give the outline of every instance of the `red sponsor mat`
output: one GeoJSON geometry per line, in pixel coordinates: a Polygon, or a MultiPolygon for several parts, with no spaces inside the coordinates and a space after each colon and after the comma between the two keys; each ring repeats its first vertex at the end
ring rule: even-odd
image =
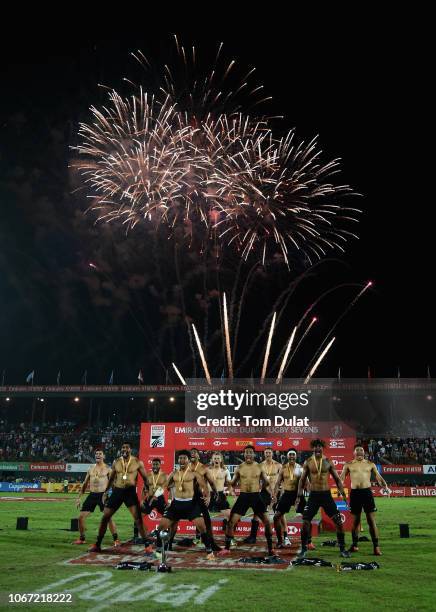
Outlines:
{"type": "MultiPolygon", "coordinates": [[[[278,550],[276,554],[282,559],[284,563],[271,564],[249,563],[240,563],[239,559],[245,557],[263,557],[267,554],[264,540],[260,540],[256,545],[245,545],[240,543],[236,548],[232,548],[230,556],[220,557],[215,553],[214,559],[208,560],[203,546],[198,546],[187,548],[174,545],[174,550],[167,553],[167,564],[174,569],[210,569],[214,570],[233,569],[266,570],[284,570],[288,568],[290,561],[295,559],[298,543],[294,542],[292,547],[278,550]]],[[[157,566],[161,558],[154,560],[144,555],[142,546],[126,543],[121,546],[105,548],[100,554],[86,552],[77,558],[66,561],[68,565],[114,566],[118,563],[132,561],[136,562],[148,560],[157,566]]],[[[219,545],[223,545],[223,541],[218,541],[219,545]]]]}

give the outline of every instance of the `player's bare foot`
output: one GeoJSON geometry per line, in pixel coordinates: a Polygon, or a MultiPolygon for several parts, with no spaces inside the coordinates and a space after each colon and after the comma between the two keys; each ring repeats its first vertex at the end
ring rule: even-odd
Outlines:
{"type": "Polygon", "coordinates": [[[78,539],[73,542],[71,542],[75,545],[79,545],[86,544],[86,541],[79,538],[80,539],[78,539]]]}
{"type": "Polygon", "coordinates": [[[310,550],[315,550],[316,548],[316,547],[311,541],[309,544],[308,542],[307,549],[310,550]]]}
{"type": "Polygon", "coordinates": [[[217,556],[229,556],[231,553],[231,551],[227,549],[223,548],[225,549],[223,549],[217,553],[217,556]]]}
{"type": "Polygon", "coordinates": [[[374,546],[374,553],[372,553],[376,556],[382,556],[382,551],[381,553],[380,547],[376,546],[375,548],[374,546]]]}
{"type": "Polygon", "coordinates": [[[88,549],[88,552],[93,553],[101,553],[102,551],[101,547],[96,544],[95,544],[88,549]]]}

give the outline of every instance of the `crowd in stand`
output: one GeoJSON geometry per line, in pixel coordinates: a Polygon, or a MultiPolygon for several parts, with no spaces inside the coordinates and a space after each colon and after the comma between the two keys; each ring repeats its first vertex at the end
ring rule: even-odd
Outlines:
{"type": "Polygon", "coordinates": [[[361,440],[363,446],[367,452],[369,459],[375,463],[396,464],[415,464],[419,465],[432,464],[436,464],[436,437],[416,438],[401,438],[397,437],[387,438],[375,437],[361,440]]]}
{"type": "Polygon", "coordinates": [[[37,424],[33,426],[26,424],[9,424],[4,419],[0,423],[0,461],[29,461],[64,462],[85,463],[93,461],[95,449],[104,449],[108,461],[119,455],[121,443],[128,441],[136,453],[139,446],[139,428],[138,424],[124,425],[118,425],[112,424],[105,427],[81,427],[70,421],[58,421],[54,423],[37,424]]]}

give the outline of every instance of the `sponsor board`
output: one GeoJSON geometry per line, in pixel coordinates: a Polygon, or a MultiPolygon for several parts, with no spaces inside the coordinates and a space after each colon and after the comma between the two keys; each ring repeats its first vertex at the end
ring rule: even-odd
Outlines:
{"type": "Polygon", "coordinates": [[[0,462],[0,471],[29,471],[29,463],[27,462],[18,463],[10,462],[0,462]]]}
{"type": "Polygon", "coordinates": [[[423,474],[423,465],[391,465],[381,464],[381,474],[423,474]]]}
{"type": "Polygon", "coordinates": [[[18,483],[4,482],[0,482],[0,492],[21,492],[29,490],[32,491],[36,490],[36,491],[40,490],[40,483],[30,483],[26,482],[18,483]]]}
{"type": "Polygon", "coordinates": [[[30,463],[30,471],[44,471],[61,472],[65,472],[66,468],[66,463],[57,463],[39,462],[36,463],[30,463]]]}
{"type": "Polygon", "coordinates": [[[255,444],[255,446],[266,447],[271,447],[273,446],[273,442],[269,441],[256,441],[255,444]]]}
{"type": "Polygon", "coordinates": [[[68,472],[79,473],[83,473],[87,472],[90,468],[92,468],[94,464],[88,463],[68,463],[67,462],[65,471],[68,472]]]}
{"type": "Polygon", "coordinates": [[[436,486],[419,486],[415,487],[405,486],[400,487],[396,486],[389,486],[390,494],[383,488],[377,487],[372,487],[371,489],[375,497],[387,497],[388,495],[391,497],[436,497],[436,486]]]}
{"type": "Polygon", "coordinates": [[[436,465],[424,465],[423,468],[423,473],[427,475],[436,475],[436,465]]]}

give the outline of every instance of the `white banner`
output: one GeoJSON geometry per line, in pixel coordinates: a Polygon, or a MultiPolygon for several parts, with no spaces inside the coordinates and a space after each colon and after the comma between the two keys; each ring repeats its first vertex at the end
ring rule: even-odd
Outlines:
{"type": "Polygon", "coordinates": [[[94,464],[86,463],[67,463],[66,466],[66,472],[70,472],[77,473],[77,472],[84,473],[88,471],[94,464]]]}
{"type": "Polygon", "coordinates": [[[423,468],[423,473],[425,474],[436,475],[436,465],[424,465],[423,468]]]}

